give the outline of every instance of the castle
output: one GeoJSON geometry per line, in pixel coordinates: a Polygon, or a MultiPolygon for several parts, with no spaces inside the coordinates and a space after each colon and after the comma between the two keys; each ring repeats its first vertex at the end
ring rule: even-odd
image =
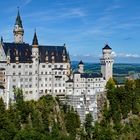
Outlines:
{"type": "Polygon", "coordinates": [[[62,97],[67,96],[69,97],[69,103],[77,110],[80,115],[81,119],[84,119],[85,113],[92,112],[92,114],[95,114],[95,119],[97,119],[96,113],[97,109],[96,97],[97,93],[104,92],[105,88],[106,81],[112,76],[112,71],[113,59],[111,54],[112,50],[107,44],[103,49],[103,55],[101,59],[101,74],[92,73],[94,74],[88,74],[84,72],[84,64],[81,60],[78,66],[78,70],[73,72],[71,69],[71,63],[68,51],[67,50],[65,44],[61,46],[40,45],[38,42],[37,34],[35,30],[32,45],[25,43],[23,38],[24,36],[24,30],[21,19],[19,11],[18,12],[13,30],[14,38],[14,42],[11,43],[2,41],[4,40],[1,37],[0,46],[0,97],[2,97],[7,107],[8,107],[10,101],[15,101],[14,96],[13,89],[17,87],[21,88],[23,91],[25,101],[26,100],[38,100],[41,96],[49,94],[56,96],[62,97]],[[82,110],[83,116],[80,114],[82,106],[85,102],[86,100],[86,107],[84,111],[82,110]]]}

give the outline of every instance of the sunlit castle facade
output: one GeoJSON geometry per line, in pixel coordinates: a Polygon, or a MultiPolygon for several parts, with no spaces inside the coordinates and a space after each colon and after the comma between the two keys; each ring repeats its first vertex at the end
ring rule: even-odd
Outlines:
{"type": "Polygon", "coordinates": [[[66,94],[66,90],[65,81],[67,81],[70,74],[70,62],[69,55],[66,49],[65,44],[61,46],[59,46],[39,45],[37,35],[35,31],[34,35],[32,45],[25,43],[23,38],[24,36],[24,31],[21,18],[19,12],[18,13],[13,31],[14,35],[14,42],[10,43],[6,42],[5,43],[1,37],[0,48],[0,66],[1,82],[1,94],[8,105],[9,99],[14,100],[13,88],[17,87],[22,88],[24,95],[25,100],[38,100],[40,96],[44,95],[45,94],[64,95],[66,94]]]}
{"type": "Polygon", "coordinates": [[[61,46],[40,45],[38,41],[37,34],[35,30],[34,35],[32,42],[32,45],[24,42],[24,30],[19,12],[18,12],[13,32],[14,36],[14,42],[11,43],[2,41],[4,40],[1,37],[0,46],[0,98],[1,96],[8,107],[10,101],[15,101],[13,92],[14,88],[18,87],[22,89],[25,100],[38,100],[41,96],[49,94],[62,97],[69,96],[69,102],[78,112],[82,121],[84,118],[86,113],[91,112],[96,120],[97,118],[97,104],[96,95],[99,93],[104,92],[106,83],[109,78],[112,77],[112,73],[113,59],[111,54],[112,50],[107,44],[103,49],[103,55],[101,59],[101,73],[85,73],[84,68],[84,64],[81,60],[76,71],[71,71],[71,66],[69,54],[66,48],[65,44],[61,46]],[[81,110],[82,107],[84,103],[84,110],[81,110]]]}

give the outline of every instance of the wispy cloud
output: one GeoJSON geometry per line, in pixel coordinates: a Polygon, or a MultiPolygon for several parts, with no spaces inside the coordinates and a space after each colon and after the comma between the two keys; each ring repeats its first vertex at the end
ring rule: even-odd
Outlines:
{"type": "Polygon", "coordinates": [[[112,54],[114,57],[123,58],[140,58],[140,55],[139,54],[127,53],[117,53],[113,51],[112,54]]]}
{"type": "Polygon", "coordinates": [[[24,6],[25,6],[32,2],[32,0],[24,0],[24,6]]]}
{"type": "Polygon", "coordinates": [[[29,14],[23,16],[27,18],[38,19],[39,17],[39,21],[43,21],[54,20],[56,21],[62,19],[60,20],[64,19],[73,18],[78,18],[86,16],[86,14],[84,10],[80,8],[72,8],[68,9],[64,8],[63,9],[47,10],[48,11],[33,12],[29,14]]]}
{"type": "Polygon", "coordinates": [[[106,12],[110,12],[114,10],[118,10],[118,9],[122,8],[122,6],[114,4],[115,5],[110,6],[105,9],[106,12]]]}

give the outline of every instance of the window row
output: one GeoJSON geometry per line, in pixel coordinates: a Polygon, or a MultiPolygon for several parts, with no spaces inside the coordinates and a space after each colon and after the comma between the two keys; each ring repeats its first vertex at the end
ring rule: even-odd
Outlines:
{"type": "MultiPolygon", "coordinates": [[[[17,68],[15,67],[20,68],[21,68],[21,65],[13,65],[13,68],[17,68]]],[[[32,68],[32,65],[25,65],[25,68],[32,68]]]]}

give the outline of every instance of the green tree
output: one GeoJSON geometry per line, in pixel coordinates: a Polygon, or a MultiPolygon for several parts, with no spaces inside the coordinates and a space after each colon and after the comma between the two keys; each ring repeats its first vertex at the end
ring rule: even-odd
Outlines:
{"type": "Polygon", "coordinates": [[[107,90],[111,90],[115,88],[115,83],[113,79],[111,77],[106,84],[106,88],[107,90]]]}
{"type": "Polygon", "coordinates": [[[89,139],[91,139],[92,130],[92,126],[93,118],[91,114],[92,113],[87,114],[86,116],[84,125],[86,133],[87,137],[86,135],[87,139],[91,140],[89,139]]]}

